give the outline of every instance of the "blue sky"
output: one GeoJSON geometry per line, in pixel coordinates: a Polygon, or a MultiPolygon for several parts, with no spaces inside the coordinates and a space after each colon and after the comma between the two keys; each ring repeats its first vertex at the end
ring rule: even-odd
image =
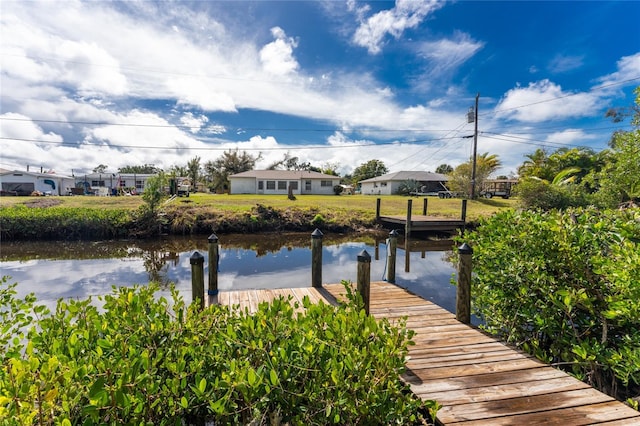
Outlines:
{"type": "Polygon", "coordinates": [[[196,2],[4,1],[0,4],[0,169],[25,169],[27,165],[63,174],[84,173],[103,163],[112,171],[126,165],[152,164],[164,168],[185,164],[197,155],[202,163],[218,158],[224,150],[237,149],[261,156],[256,168],[263,168],[289,154],[319,167],[331,165],[343,174],[372,159],[382,160],[390,170],[433,170],[443,162],[455,166],[471,157],[473,125],[465,117],[479,92],[478,151],[498,155],[503,164],[499,174],[510,174],[535,149],[585,146],[604,150],[613,131],[629,128],[629,121],[615,124],[603,117],[608,108],[633,104],[632,90],[640,84],[640,2],[576,2],[466,1],[448,2],[411,0],[391,2],[319,1],[196,2]]]}

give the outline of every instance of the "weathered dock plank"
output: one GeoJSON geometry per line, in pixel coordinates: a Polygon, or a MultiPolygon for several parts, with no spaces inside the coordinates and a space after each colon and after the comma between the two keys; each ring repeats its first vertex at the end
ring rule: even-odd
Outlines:
{"type": "MultiPolygon", "coordinates": [[[[478,425],[577,425],[598,424],[614,426],[619,425],[640,425],[640,413],[561,371],[549,366],[522,352],[514,349],[477,329],[458,322],[453,314],[436,305],[394,285],[383,282],[372,282],[370,313],[378,318],[386,318],[394,324],[402,320],[415,332],[406,365],[407,369],[402,378],[419,398],[437,400],[443,407],[438,413],[438,423],[445,425],[469,426],[478,425]]],[[[251,290],[220,293],[219,302],[255,312],[260,301],[267,301],[279,296],[292,297],[291,302],[301,305],[305,295],[314,303],[321,301],[333,304],[347,296],[343,284],[330,284],[319,288],[304,288],[269,290],[251,290]]]]}

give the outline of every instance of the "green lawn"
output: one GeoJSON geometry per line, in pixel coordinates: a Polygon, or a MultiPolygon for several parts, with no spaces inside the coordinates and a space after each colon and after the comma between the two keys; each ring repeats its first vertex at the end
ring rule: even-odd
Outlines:
{"type": "MultiPolygon", "coordinates": [[[[400,196],[336,195],[297,195],[295,200],[289,200],[286,195],[237,195],[193,193],[189,198],[175,198],[170,204],[177,205],[211,207],[219,211],[234,212],[247,212],[257,204],[283,209],[288,207],[325,209],[338,212],[343,211],[353,214],[359,212],[364,215],[375,215],[376,199],[381,197],[381,215],[402,215],[407,213],[408,200],[412,200],[412,214],[422,214],[423,198],[400,196]]],[[[138,196],[105,197],[89,196],[69,196],[67,197],[0,197],[0,207],[26,203],[36,205],[41,203],[48,205],[55,201],[59,206],[70,207],[86,207],[110,209],[119,208],[134,209],[143,204],[142,198],[138,196]]],[[[517,199],[480,199],[468,202],[467,213],[467,220],[476,220],[481,217],[490,215],[499,210],[516,207],[517,199]]],[[[428,214],[450,217],[459,217],[461,209],[461,199],[442,199],[435,197],[428,197],[428,214]]]]}

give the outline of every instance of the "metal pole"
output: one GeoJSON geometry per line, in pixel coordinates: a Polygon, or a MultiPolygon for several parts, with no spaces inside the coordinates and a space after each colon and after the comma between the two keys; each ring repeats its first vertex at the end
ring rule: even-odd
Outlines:
{"type": "Polygon", "coordinates": [[[476,199],[476,180],[477,158],[477,148],[478,126],[478,110],[479,98],[480,94],[478,93],[475,99],[475,104],[474,127],[475,125],[474,136],[473,154],[472,165],[471,191],[471,199],[476,199]]]}

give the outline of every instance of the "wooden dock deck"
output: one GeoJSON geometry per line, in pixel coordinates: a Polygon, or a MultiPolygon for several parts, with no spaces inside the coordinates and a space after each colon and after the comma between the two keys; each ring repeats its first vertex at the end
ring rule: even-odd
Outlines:
{"type": "Polygon", "coordinates": [[[461,200],[461,214],[460,218],[453,218],[428,215],[427,210],[428,198],[423,198],[422,215],[413,215],[412,210],[413,199],[407,199],[407,211],[406,215],[381,215],[381,199],[378,198],[376,204],[376,221],[384,226],[393,228],[399,226],[404,228],[405,236],[410,236],[411,232],[415,231],[432,232],[452,232],[465,227],[466,221],[467,200],[461,200]]]}
{"type": "MultiPolygon", "coordinates": [[[[391,321],[407,316],[407,327],[416,331],[407,362],[407,372],[402,376],[415,394],[424,399],[436,399],[443,407],[438,413],[438,423],[445,425],[471,426],[476,425],[585,425],[589,424],[616,425],[640,425],[640,413],[561,371],[547,365],[520,351],[513,349],[480,331],[458,322],[453,314],[438,306],[392,284],[384,282],[371,282],[371,314],[378,318],[387,318],[391,321]]],[[[344,287],[340,284],[330,284],[320,288],[302,288],[271,290],[251,290],[219,293],[217,302],[226,305],[236,305],[253,313],[261,301],[269,301],[275,297],[292,295],[294,301],[301,301],[306,294],[314,303],[320,300],[333,304],[344,297],[344,287]]]]}
{"type": "Polygon", "coordinates": [[[390,216],[379,216],[378,221],[384,225],[391,226],[398,225],[406,229],[408,224],[411,231],[444,232],[451,232],[464,227],[466,220],[424,215],[414,215],[408,220],[406,216],[398,215],[392,215],[390,216]]]}

